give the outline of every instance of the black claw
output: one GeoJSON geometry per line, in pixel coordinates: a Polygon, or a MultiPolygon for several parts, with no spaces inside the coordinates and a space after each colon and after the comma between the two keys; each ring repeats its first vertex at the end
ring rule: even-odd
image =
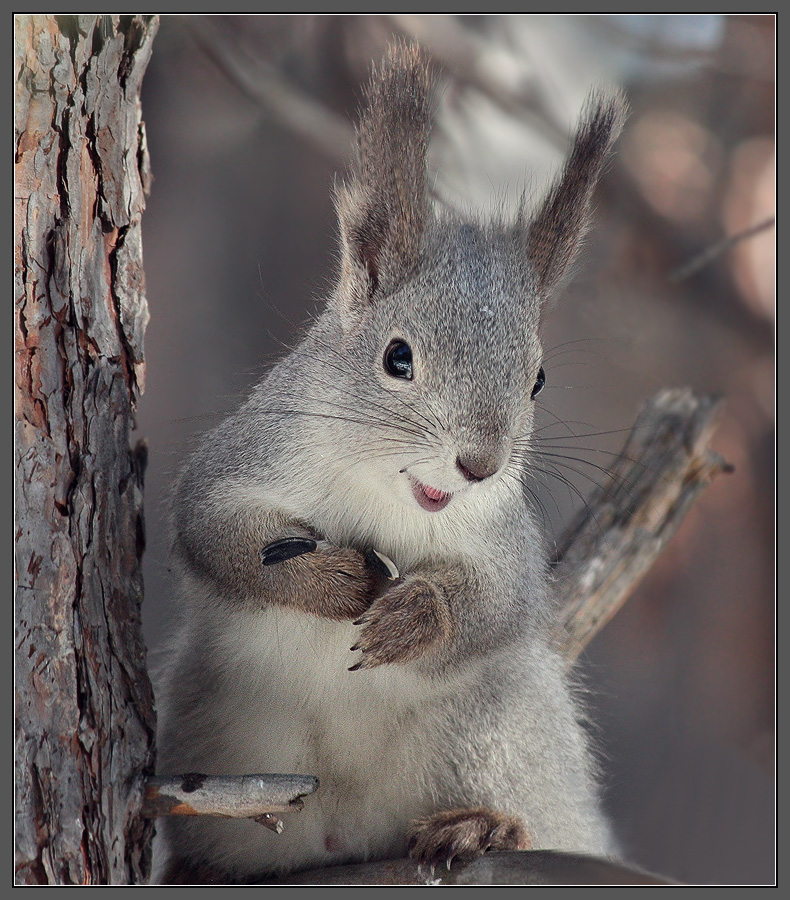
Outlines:
{"type": "Polygon", "coordinates": [[[277,540],[264,547],[261,554],[262,563],[266,566],[273,565],[303,554],[315,551],[317,547],[317,542],[311,539],[299,538],[294,537],[277,540]]]}
{"type": "Polygon", "coordinates": [[[426,856],[426,863],[430,868],[431,872],[433,873],[437,867],[441,865],[443,857],[442,851],[437,851],[436,853],[426,856]]]}
{"type": "Polygon", "coordinates": [[[371,547],[365,552],[364,557],[368,565],[377,572],[390,580],[395,580],[398,576],[397,569],[394,568],[394,564],[384,558],[371,547]]]}
{"type": "Polygon", "coordinates": [[[500,825],[495,825],[488,831],[483,840],[483,851],[487,852],[493,844],[495,840],[499,837],[500,825]]]}
{"type": "Polygon", "coordinates": [[[362,661],[359,662],[353,665],[348,668],[348,671],[355,671],[359,670],[362,666],[363,665],[362,661]]]}
{"type": "Polygon", "coordinates": [[[358,650],[360,645],[356,644],[350,648],[350,651],[353,652],[358,650]]]}

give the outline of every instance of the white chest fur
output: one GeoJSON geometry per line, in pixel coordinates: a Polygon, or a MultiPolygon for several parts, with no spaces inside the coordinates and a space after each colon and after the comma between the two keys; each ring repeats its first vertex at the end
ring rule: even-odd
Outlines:
{"type": "Polygon", "coordinates": [[[403,667],[388,666],[366,671],[348,672],[358,655],[350,651],[359,630],[351,624],[330,622],[282,608],[271,607],[259,613],[238,615],[213,631],[217,658],[234,660],[213,685],[217,707],[224,710],[224,720],[206,743],[193,745],[190,764],[195,770],[234,773],[290,772],[317,775],[322,785],[316,794],[306,799],[304,811],[285,818],[285,832],[279,836],[249,822],[220,822],[211,826],[211,847],[238,870],[340,862],[346,858],[401,853],[409,824],[435,806],[436,777],[432,772],[438,733],[435,725],[441,717],[442,688],[403,667]]]}

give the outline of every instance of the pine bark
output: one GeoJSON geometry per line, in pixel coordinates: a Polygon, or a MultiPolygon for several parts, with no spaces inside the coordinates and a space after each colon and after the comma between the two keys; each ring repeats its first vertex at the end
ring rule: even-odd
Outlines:
{"type": "Polygon", "coordinates": [[[135,406],[144,384],[143,336],[148,316],[144,291],[140,221],[150,176],[138,93],[159,22],[150,16],[25,16],[15,18],[16,140],[15,242],[16,400],[16,881],[31,884],[139,883],[148,879],[152,825],[141,816],[143,778],[154,770],[154,708],[141,629],[144,447],[130,448],[135,406]]]}

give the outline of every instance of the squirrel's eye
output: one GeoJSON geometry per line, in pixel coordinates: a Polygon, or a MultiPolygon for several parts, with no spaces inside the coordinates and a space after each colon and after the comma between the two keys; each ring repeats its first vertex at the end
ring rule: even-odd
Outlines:
{"type": "Polygon", "coordinates": [[[411,349],[407,343],[401,340],[393,340],[388,346],[384,355],[384,366],[387,372],[394,377],[410,380],[412,379],[412,353],[411,349]]]}
{"type": "Polygon", "coordinates": [[[541,367],[538,372],[537,379],[531,393],[531,399],[535,399],[536,396],[540,393],[544,386],[546,381],[545,377],[545,373],[543,367],[541,367]]]}

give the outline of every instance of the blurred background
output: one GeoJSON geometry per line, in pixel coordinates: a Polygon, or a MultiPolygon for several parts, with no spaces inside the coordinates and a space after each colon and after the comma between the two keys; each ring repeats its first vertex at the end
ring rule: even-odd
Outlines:
{"type": "Polygon", "coordinates": [[[597,82],[621,84],[633,111],[596,199],[597,215],[574,280],[546,324],[546,389],[539,400],[555,434],[579,433],[563,470],[577,491],[555,480],[540,486],[547,530],[559,535],[578,504],[604,476],[607,453],[618,450],[643,401],[664,386],[686,386],[727,398],[713,448],[736,467],[706,490],[657,564],[580,660],[604,776],[606,805],[630,861],[689,883],[774,883],[774,614],[775,22],[772,16],[674,15],[590,16],[303,16],[164,17],[143,87],[143,108],[154,179],[143,226],[150,322],[146,337],[147,382],[138,417],[138,435],[148,440],[145,634],[152,660],[158,664],[169,613],[167,491],[181,462],[201,432],[218,424],[281,353],[331,290],[337,259],[331,187],[348,154],[353,120],[369,69],[394,34],[418,38],[441,72],[430,167],[438,196],[455,208],[507,208],[524,192],[536,204],[561,162],[586,91],[597,82]]]}

